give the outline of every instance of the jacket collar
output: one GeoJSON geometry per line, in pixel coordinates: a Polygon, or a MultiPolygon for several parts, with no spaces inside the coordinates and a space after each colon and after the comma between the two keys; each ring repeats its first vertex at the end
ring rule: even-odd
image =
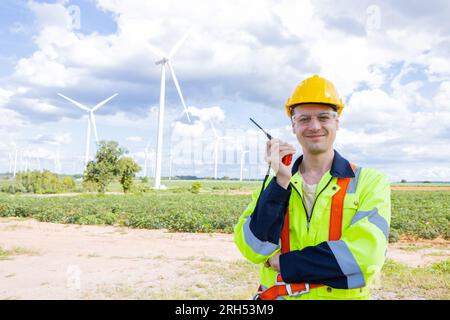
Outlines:
{"type": "MultiPolygon", "coordinates": [[[[355,177],[355,175],[348,160],[347,160],[340,155],[335,149],[334,151],[334,156],[330,172],[331,176],[339,178],[351,178],[355,177]]],[[[293,175],[298,172],[299,166],[303,159],[303,155],[301,155],[294,163],[292,167],[292,175],[293,175]]]]}

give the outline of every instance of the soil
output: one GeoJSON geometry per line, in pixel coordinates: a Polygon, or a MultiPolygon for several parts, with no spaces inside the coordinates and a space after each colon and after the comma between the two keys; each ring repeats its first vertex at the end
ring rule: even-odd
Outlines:
{"type": "Polygon", "coordinates": [[[391,190],[413,191],[449,191],[450,189],[450,187],[448,186],[403,186],[391,186],[391,190]]]}
{"type": "MultiPolygon", "coordinates": [[[[233,243],[233,236],[229,234],[210,234],[170,233],[164,230],[131,229],[113,226],[87,226],[44,223],[32,219],[0,218],[0,248],[15,253],[10,256],[0,256],[0,299],[94,299],[99,297],[98,293],[103,287],[118,284],[131,284],[149,288],[164,288],[182,284],[188,274],[190,282],[205,279],[200,273],[186,273],[186,263],[193,261],[200,264],[211,260],[228,263],[244,260],[233,243]]],[[[450,241],[440,240],[439,241],[417,242],[403,241],[390,245],[387,257],[415,267],[450,258],[450,241]]]]}

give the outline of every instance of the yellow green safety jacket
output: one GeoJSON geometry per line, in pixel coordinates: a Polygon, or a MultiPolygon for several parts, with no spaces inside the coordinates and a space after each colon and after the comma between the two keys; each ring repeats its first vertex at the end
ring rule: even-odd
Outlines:
{"type": "Polygon", "coordinates": [[[356,167],[354,172],[349,162],[334,151],[334,159],[330,170],[324,174],[317,186],[315,202],[309,219],[302,201],[302,178],[297,172],[303,156],[299,157],[293,165],[291,181],[287,191],[276,182],[276,177],[270,177],[263,187],[253,193],[252,200],[241,216],[234,230],[234,240],[242,255],[252,262],[261,265],[260,278],[262,290],[273,287],[280,275],[285,283],[323,284],[324,286],[311,288],[300,294],[282,296],[283,299],[370,299],[369,285],[384,264],[387,250],[391,212],[390,193],[390,185],[386,176],[375,169],[356,167]],[[339,191],[338,178],[351,178],[343,202],[341,239],[334,241],[329,240],[331,198],[339,191]],[[263,264],[280,250],[281,242],[280,237],[287,208],[289,208],[289,252],[280,255],[280,274],[263,264]]]}

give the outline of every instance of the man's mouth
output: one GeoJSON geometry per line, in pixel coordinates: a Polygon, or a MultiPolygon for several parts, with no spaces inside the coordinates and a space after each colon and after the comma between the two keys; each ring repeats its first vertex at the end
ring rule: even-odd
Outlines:
{"type": "Polygon", "coordinates": [[[323,137],[326,135],[310,135],[308,136],[304,136],[308,138],[314,138],[323,137]]]}

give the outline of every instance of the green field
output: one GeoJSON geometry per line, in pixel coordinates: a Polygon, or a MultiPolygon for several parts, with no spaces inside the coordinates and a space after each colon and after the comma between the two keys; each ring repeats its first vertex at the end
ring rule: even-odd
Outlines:
{"type": "MultiPolygon", "coordinates": [[[[40,221],[79,224],[101,224],[153,229],[165,228],[171,231],[190,232],[215,232],[232,233],[234,225],[250,200],[250,192],[258,188],[261,182],[255,181],[250,182],[201,180],[193,181],[167,180],[162,183],[169,188],[163,191],[151,190],[151,182],[147,183],[144,188],[136,188],[137,192],[132,194],[83,194],[72,196],[49,196],[0,194],[0,216],[7,217],[13,216],[34,218],[40,221]],[[190,193],[192,182],[201,182],[199,194],[190,193]]],[[[450,239],[449,223],[450,217],[450,191],[402,191],[392,190],[392,212],[390,242],[396,241],[401,237],[416,239],[434,239],[438,237],[450,239]]],[[[117,192],[121,187],[117,184],[112,184],[108,190],[117,192]]]]}

